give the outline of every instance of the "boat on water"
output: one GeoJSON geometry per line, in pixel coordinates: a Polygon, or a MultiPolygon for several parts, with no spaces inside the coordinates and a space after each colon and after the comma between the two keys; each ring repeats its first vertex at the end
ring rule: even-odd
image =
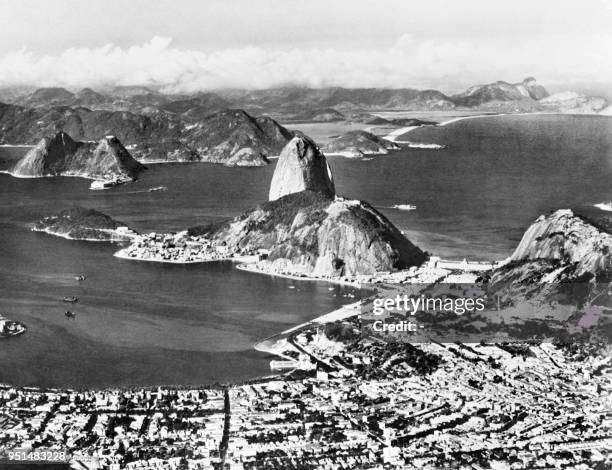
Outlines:
{"type": "Polygon", "coordinates": [[[74,303],[78,301],[79,299],[78,297],[74,296],[64,296],[62,300],[63,302],[74,303]]]}
{"type": "Polygon", "coordinates": [[[86,276],[82,274],[74,277],[78,281],[84,281],[86,278],[86,276]]]}
{"type": "Polygon", "coordinates": [[[76,316],[77,315],[73,312],[69,310],[68,310],[63,314],[68,318],[75,318],[76,316]]]}
{"type": "Polygon", "coordinates": [[[26,326],[19,322],[10,320],[1,314],[0,315],[0,338],[6,338],[18,336],[26,332],[26,326]]]}
{"type": "Polygon", "coordinates": [[[162,191],[168,190],[166,186],[160,186],[158,187],[153,187],[148,189],[149,192],[162,191]]]}
{"type": "Polygon", "coordinates": [[[605,202],[597,204],[594,205],[594,207],[604,211],[612,212],[612,201],[608,201],[610,202],[605,202]]]}
{"type": "Polygon", "coordinates": [[[108,189],[112,187],[116,186],[121,183],[117,180],[96,180],[91,183],[89,190],[101,190],[108,189]]]}
{"type": "Polygon", "coordinates": [[[401,204],[397,205],[397,204],[391,207],[394,209],[408,211],[412,210],[416,210],[417,208],[416,206],[408,204],[401,204]]]}

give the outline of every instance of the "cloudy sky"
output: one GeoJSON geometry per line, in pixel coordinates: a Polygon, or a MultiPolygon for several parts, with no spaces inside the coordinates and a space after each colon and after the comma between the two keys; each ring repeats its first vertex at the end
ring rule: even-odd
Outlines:
{"type": "Polygon", "coordinates": [[[486,0],[303,0],[0,0],[0,86],[24,84],[37,86],[100,87],[119,85],[150,85],[170,91],[191,91],[230,87],[259,88],[287,84],[322,86],[437,88],[450,93],[470,85],[502,79],[513,82],[532,75],[552,90],[571,88],[607,89],[612,81],[612,0],[514,0],[506,2],[486,0]]]}

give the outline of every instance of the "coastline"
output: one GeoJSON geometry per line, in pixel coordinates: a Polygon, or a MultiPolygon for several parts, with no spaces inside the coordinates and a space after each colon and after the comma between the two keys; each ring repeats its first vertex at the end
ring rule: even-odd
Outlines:
{"type": "Polygon", "coordinates": [[[339,308],[330,312],[321,315],[313,319],[294,326],[266,338],[254,344],[253,348],[258,351],[267,353],[282,357],[284,357],[276,352],[277,342],[284,340],[286,336],[299,330],[317,324],[321,325],[332,322],[347,319],[360,313],[361,300],[347,304],[339,308]]]}
{"type": "Polygon", "coordinates": [[[339,279],[308,276],[302,276],[295,274],[287,274],[264,270],[257,267],[255,263],[246,264],[242,263],[234,267],[237,269],[254,273],[267,275],[275,277],[280,277],[294,280],[305,281],[317,281],[324,282],[357,288],[361,288],[362,284],[356,281],[351,281],[339,279]]]}
{"type": "MultiPolygon", "coordinates": [[[[505,116],[529,116],[533,115],[570,116],[596,116],[611,117],[607,115],[596,113],[572,113],[550,112],[522,112],[518,113],[494,113],[478,114],[455,117],[441,122],[432,127],[443,127],[464,120],[481,118],[505,116]]],[[[385,139],[395,143],[419,145],[418,143],[407,141],[402,141],[396,140],[401,136],[421,127],[426,127],[426,125],[420,125],[416,126],[409,126],[397,129],[382,137],[385,139]]],[[[426,145],[439,145],[437,144],[423,144],[426,145]]],[[[376,126],[371,127],[375,128],[376,126]]]]}
{"type": "Polygon", "coordinates": [[[76,238],[64,233],[54,232],[48,228],[42,229],[38,229],[34,227],[29,229],[34,232],[41,233],[46,233],[46,234],[74,241],[80,241],[103,242],[121,242],[128,241],[132,238],[124,234],[119,233],[113,230],[97,229],[91,229],[109,233],[112,235],[116,235],[119,239],[85,238],[76,238]]]}
{"type": "MultiPolygon", "coordinates": [[[[170,164],[177,163],[175,164],[192,163],[197,164],[202,163],[215,164],[225,166],[230,168],[237,167],[263,167],[268,165],[266,163],[260,164],[246,164],[242,162],[236,164],[228,165],[224,161],[202,160],[179,160],[157,159],[136,159],[140,164],[145,165],[153,165],[170,164]]],[[[274,156],[272,157],[265,157],[268,159],[277,159],[279,156],[274,156]]]]}
{"type": "MultiPolygon", "coordinates": [[[[47,175],[49,174],[35,176],[29,175],[25,175],[17,174],[12,171],[8,170],[0,170],[0,173],[9,175],[15,178],[24,179],[37,179],[44,178],[67,177],[81,178],[85,179],[95,181],[106,179],[106,178],[102,176],[97,177],[85,173],[71,172],[62,173],[57,175],[47,175]]],[[[133,180],[129,179],[121,183],[133,182],[133,180]]],[[[115,178],[119,178],[116,175],[115,178]]]]}

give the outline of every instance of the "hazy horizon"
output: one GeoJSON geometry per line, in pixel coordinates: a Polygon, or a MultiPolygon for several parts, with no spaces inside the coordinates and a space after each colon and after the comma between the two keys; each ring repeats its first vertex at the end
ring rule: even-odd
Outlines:
{"type": "Polygon", "coordinates": [[[0,0],[0,87],[30,86],[35,87],[59,86],[75,90],[85,87],[102,90],[118,86],[145,86],[176,94],[234,88],[260,89],[284,86],[437,89],[451,95],[471,86],[500,80],[516,83],[531,75],[552,92],[570,89],[612,97],[612,60],[608,52],[612,45],[611,23],[612,7],[606,0],[592,0],[587,9],[568,0],[534,2],[518,0],[502,8],[485,0],[415,2],[391,0],[377,3],[360,1],[313,2],[272,0],[223,2],[186,0],[143,2],[57,0],[53,2],[0,0]]]}

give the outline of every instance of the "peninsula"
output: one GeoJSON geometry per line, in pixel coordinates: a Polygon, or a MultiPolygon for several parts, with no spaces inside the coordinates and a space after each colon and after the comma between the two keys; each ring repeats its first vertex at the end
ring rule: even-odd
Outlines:
{"type": "Polygon", "coordinates": [[[282,151],[270,186],[270,201],[229,221],[211,225],[195,226],[183,233],[163,235],[152,234],[137,238],[133,244],[115,255],[123,258],[173,262],[200,262],[221,259],[231,259],[244,262],[245,255],[250,262],[247,269],[270,274],[336,281],[350,281],[357,276],[373,276],[380,272],[396,271],[420,265],[427,259],[425,253],[415,246],[385,217],[366,202],[336,196],[332,174],[326,159],[314,142],[305,136],[293,138],[282,151]]]}

